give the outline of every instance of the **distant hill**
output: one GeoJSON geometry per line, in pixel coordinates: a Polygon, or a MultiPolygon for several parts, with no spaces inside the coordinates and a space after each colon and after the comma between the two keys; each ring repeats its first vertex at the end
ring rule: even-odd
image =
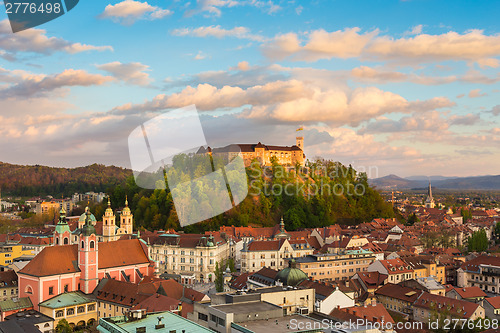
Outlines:
{"type": "Polygon", "coordinates": [[[130,170],[113,166],[106,166],[98,164],[93,164],[85,167],[69,168],[59,168],[37,165],[32,166],[22,165],[17,165],[0,162],[0,187],[2,191],[2,195],[8,194],[22,196],[48,195],[57,196],[64,195],[68,196],[76,192],[99,191],[105,191],[109,188],[120,184],[124,184],[127,177],[133,173],[130,170]]]}
{"type": "Polygon", "coordinates": [[[369,180],[370,184],[380,189],[408,189],[423,188],[427,187],[429,179],[430,178],[434,188],[469,190],[500,190],[500,175],[467,177],[451,177],[435,176],[429,178],[422,176],[415,176],[404,178],[399,177],[395,175],[389,175],[387,176],[369,180]]]}

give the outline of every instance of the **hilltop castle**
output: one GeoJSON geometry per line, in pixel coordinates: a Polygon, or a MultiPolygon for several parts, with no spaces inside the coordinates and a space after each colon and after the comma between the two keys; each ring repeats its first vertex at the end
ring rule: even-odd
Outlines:
{"type": "Polygon", "coordinates": [[[267,166],[271,165],[271,158],[276,157],[278,163],[284,165],[294,165],[298,163],[303,166],[305,162],[305,155],[303,151],[304,137],[296,137],[296,144],[291,146],[277,146],[265,145],[260,142],[256,144],[232,144],[221,148],[201,147],[197,152],[197,154],[209,154],[213,156],[219,156],[230,160],[239,155],[244,159],[245,166],[249,166],[254,159],[256,159],[263,165],[267,166]]]}

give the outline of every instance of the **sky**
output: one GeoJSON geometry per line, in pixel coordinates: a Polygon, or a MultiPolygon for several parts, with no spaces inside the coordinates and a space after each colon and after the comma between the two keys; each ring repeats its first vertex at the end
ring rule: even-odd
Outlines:
{"type": "Polygon", "coordinates": [[[499,1],[437,1],[419,0],[281,1],[277,0],[121,1],[96,1],[82,0],[72,11],[46,24],[13,34],[1,3],[0,24],[0,162],[75,167],[98,163],[130,167],[127,137],[136,127],[162,113],[194,104],[199,112],[207,141],[212,147],[232,143],[261,143],[273,145],[294,145],[297,133],[304,136],[305,155],[311,160],[319,156],[352,165],[372,178],[393,174],[404,176],[420,175],[469,176],[500,174],[500,46],[499,1]]]}

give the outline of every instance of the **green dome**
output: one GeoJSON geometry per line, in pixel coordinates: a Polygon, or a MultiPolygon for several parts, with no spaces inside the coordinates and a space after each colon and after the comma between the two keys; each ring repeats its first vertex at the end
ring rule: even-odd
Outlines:
{"type": "Polygon", "coordinates": [[[62,234],[67,231],[71,233],[70,229],[68,225],[69,224],[57,224],[55,228],[55,232],[62,234]]]}
{"type": "Polygon", "coordinates": [[[275,280],[280,282],[287,286],[296,286],[303,281],[308,279],[308,276],[301,270],[295,267],[295,261],[293,258],[289,263],[289,267],[285,268],[277,273],[275,280]]]}
{"type": "MultiPolygon", "coordinates": [[[[85,212],[80,216],[79,221],[80,222],[85,222],[86,217],[86,213],[85,212]]],[[[94,215],[91,213],[89,217],[91,222],[95,222],[97,221],[94,215]]]]}

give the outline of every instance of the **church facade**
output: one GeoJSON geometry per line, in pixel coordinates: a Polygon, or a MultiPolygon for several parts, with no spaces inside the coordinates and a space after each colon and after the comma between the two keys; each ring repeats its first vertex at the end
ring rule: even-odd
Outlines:
{"type": "Polygon", "coordinates": [[[123,240],[110,242],[99,242],[95,227],[92,222],[90,210],[86,208],[84,225],[75,232],[70,233],[69,228],[64,223],[64,215],[60,220],[56,229],[54,246],[45,248],[22,269],[18,273],[19,283],[19,297],[29,297],[37,310],[40,303],[65,292],[80,291],[86,294],[91,294],[102,278],[111,278],[121,281],[137,283],[145,276],[152,276],[157,274],[156,263],[149,258],[147,246],[144,242],[138,239],[123,240]],[[70,243],[73,236],[77,235],[77,240],[74,244],[70,243]]]}
{"type": "Polygon", "coordinates": [[[109,198],[108,199],[108,206],[103,217],[103,221],[97,221],[95,217],[90,211],[89,207],[85,207],[85,211],[79,218],[77,227],[73,226],[73,231],[67,221],[65,209],[61,208],[59,220],[54,232],[54,244],[59,245],[78,244],[79,235],[84,225],[88,215],[90,222],[96,230],[96,234],[98,242],[108,242],[117,240],[123,235],[133,235],[133,215],[128,205],[128,199],[126,199],[124,208],[123,208],[119,217],[120,221],[120,226],[116,225],[116,216],[113,210],[112,210],[109,198]]]}

